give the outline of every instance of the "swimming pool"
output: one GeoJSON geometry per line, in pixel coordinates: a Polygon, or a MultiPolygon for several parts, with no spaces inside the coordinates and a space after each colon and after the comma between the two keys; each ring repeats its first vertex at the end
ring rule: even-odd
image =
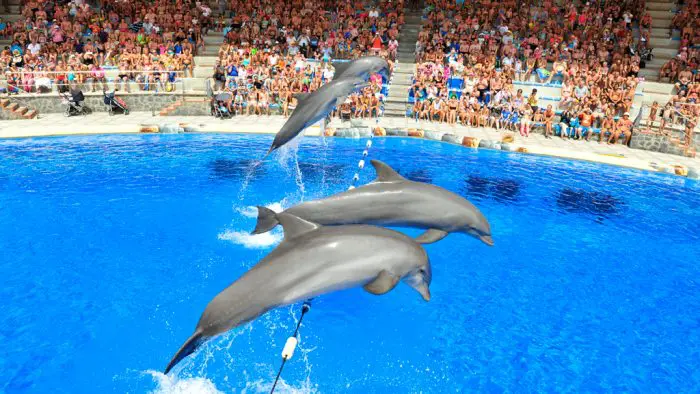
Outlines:
{"type": "MultiPolygon", "coordinates": [[[[698,392],[700,386],[700,323],[700,184],[686,178],[534,156],[464,148],[425,139],[375,139],[369,156],[383,160],[409,178],[435,183],[468,197],[490,220],[496,245],[492,249],[465,235],[454,234],[427,248],[433,267],[432,300],[427,304],[406,284],[379,298],[356,289],[316,298],[301,330],[301,348],[285,368],[280,392],[444,392],[561,391],[698,392]]],[[[178,376],[164,376],[159,373],[191,332],[208,301],[266,254],[281,237],[280,230],[254,238],[245,234],[255,226],[253,205],[285,206],[347,189],[365,145],[365,140],[304,138],[297,152],[301,181],[293,157],[281,163],[270,159],[251,176],[246,168],[266,151],[273,136],[210,135],[91,136],[0,141],[0,266],[2,309],[0,315],[0,392],[102,393],[107,392],[268,392],[279,365],[281,348],[293,329],[299,306],[283,308],[215,341],[185,362],[178,376]]],[[[370,166],[361,171],[360,184],[370,181],[375,173],[370,166]]]]}

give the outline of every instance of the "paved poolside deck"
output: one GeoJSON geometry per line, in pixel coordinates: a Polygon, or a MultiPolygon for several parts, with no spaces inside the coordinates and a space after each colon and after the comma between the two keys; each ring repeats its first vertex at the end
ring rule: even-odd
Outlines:
{"type": "MultiPolygon", "coordinates": [[[[149,112],[136,112],[126,116],[120,115],[110,116],[102,111],[83,117],[66,118],[61,114],[44,114],[40,119],[0,121],[0,138],[38,137],[43,136],[100,134],[120,134],[139,133],[144,126],[155,126],[165,124],[186,124],[195,128],[200,132],[245,133],[275,134],[286,120],[282,116],[239,116],[229,120],[216,119],[210,116],[154,116],[149,112]]],[[[528,139],[517,136],[512,145],[516,147],[524,147],[528,153],[597,162],[652,171],[673,172],[673,167],[680,165],[700,172],[700,159],[632,149],[621,145],[608,145],[604,143],[569,140],[563,140],[559,138],[546,139],[541,135],[532,134],[528,139]]],[[[460,137],[472,137],[500,141],[504,133],[489,128],[485,129],[415,121],[401,118],[386,118],[379,121],[378,125],[387,128],[414,128],[453,134],[460,137]]],[[[317,125],[305,131],[307,136],[319,136],[321,131],[317,125]]],[[[348,122],[342,123],[335,119],[329,127],[349,127],[348,122]]],[[[375,119],[362,122],[367,126],[377,126],[375,119]]]]}

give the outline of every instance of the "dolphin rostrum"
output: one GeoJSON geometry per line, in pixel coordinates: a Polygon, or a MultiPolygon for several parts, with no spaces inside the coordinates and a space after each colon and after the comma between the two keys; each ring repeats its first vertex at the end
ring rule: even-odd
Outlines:
{"type": "MultiPolygon", "coordinates": [[[[420,243],[426,244],[438,241],[451,232],[465,233],[479,239],[488,245],[494,245],[489,222],[475,206],[465,199],[449,191],[435,185],[407,180],[386,164],[377,160],[370,160],[377,173],[377,179],[369,184],[336,194],[326,198],[302,203],[283,211],[307,220],[324,225],[361,224],[414,227],[428,230],[415,240],[420,243]]],[[[256,227],[251,233],[258,234],[269,231],[278,224],[275,213],[264,207],[258,207],[258,219],[256,227]]]]}
{"type": "Polygon", "coordinates": [[[367,85],[365,80],[358,78],[344,78],[339,80],[334,80],[322,86],[312,93],[297,94],[298,104],[296,108],[276,135],[267,155],[290,141],[306,128],[327,117],[333,110],[337,106],[343,103],[352,92],[367,85]]]}
{"type": "Polygon", "coordinates": [[[284,240],[262,260],[220,293],[209,303],[201,316],[194,333],[178,351],[165,369],[166,374],[181,360],[192,353],[207,339],[249,322],[272,309],[335,291],[360,286],[370,293],[378,295],[388,293],[401,280],[418,291],[425,301],[429,301],[432,273],[428,257],[422,246],[403,234],[389,229],[365,225],[334,226],[325,227],[282,212],[276,219],[284,228],[284,240]]]}
{"type": "Polygon", "coordinates": [[[364,80],[369,79],[370,75],[374,73],[379,73],[388,78],[389,74],[389,66],[386,60],[377,56],[367,56],[346,63],[334,62],[333,64],[335,71],[333,78],[335,80],[351,77],[358,77],[364,80]]]}

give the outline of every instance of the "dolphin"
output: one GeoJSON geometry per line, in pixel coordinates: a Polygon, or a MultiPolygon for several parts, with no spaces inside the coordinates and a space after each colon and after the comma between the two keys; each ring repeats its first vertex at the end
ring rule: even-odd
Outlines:
{"type": "Polygon", "coordinates": [[[358,78],[346,78],[339,80],[334,80],[322,86],[312,93],[304,93],[295,95],[299,101],[296,109],[292,113],[275,137],[273,142],[267,154],[268,154],[282,146],[298,135],[301,131],[319,121],[325,119],[333,110],[338,105],[342,104],[351,93],[356,90],[367,86],[366,80],[358,78]]]}
{"type": "MultiPolygon", "coordinates": [[[[369,184],[333,195],[326,198],[302,203],[283,211],[307,220],[324,225],[363,224],[390,226],[403,226],[428,229],[415,240],[423,244],[429,244],[440,240],[452,232],[466,233],[480,240],[490,246],[494,244],[489,222],[475,206],[465,199],[449,191],[435,185],[407,180],[386,164],[377,160],[370,160],[377,173],[377,179],[369,184]]],[[[252,234],[259,234],[269,231],[278,224],[275,213],[267,208],[258,206],[258,221],[252,234]]]]}
{"type": "Polygon", "coordinates": [[[207,305],[193,333],[175,355],[165,369],[166,374],[185,357],[191,354],[208,339],[251,321],[272,309],[315,297],[329,292],[361,286],[369,293],[379,295],[391,291],[401,279],[417,291],[425,301],[430,301],[431,266],[427,255],[422,246],[403,234],[389,229],[365,225],[332,226],[327,227],[307,221],[287,213],[279,213],[276,218],[284,230],[284,240],[275,249],[237,280],[221,292],[207,305]]]}
{"type": "Polygon", "coordinates": [[[377,56],[367,56],[346,63],[334,62],[333,64],[335,71],[333,79],[337,80],[350,77],[358,77],[364,80],[368,80],[371,74],[375,73],[379,73],[383,75],[388,79],[389,75],[389,66],[386,60],[377,56]]]}

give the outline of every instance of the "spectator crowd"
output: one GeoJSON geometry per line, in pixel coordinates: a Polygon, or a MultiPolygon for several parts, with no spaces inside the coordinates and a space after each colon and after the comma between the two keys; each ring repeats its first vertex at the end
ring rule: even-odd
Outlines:
{"type": "MultiPolygon", "coordinates": [[[[357,1],[341,2],[329,0],[290,1],[264,0],[257,2],[231,0],[226,9],[236,11],[228,23],[221,21],[216,24],[223,26],[224,42],[220,47],[212,78],[213,95],[222,92],[230,93],[226,104],[234,113],[264,114],[275,108],[287,116],[296,103],[295,94],[311,92],[333,78],[334,70],[330,60],[337,59],[349,60],[367,55],[381,56],[387,60],[392,71],[396,56],[399,30],[404,22],[404,0],[357,1]]],[[[364,117],[379,116],[386,91],[381,75],[373,75],[370,79],[370,86],[350,96],[337,112],[341,116],[364,117]]]]}
{"type": "Polygon", "coordinates": [[[0,35],[11,39],[11,45],[0,52],[0,65],[4,70],[9,92],[49,92],[55,84],[62,90],[74,86],[106,87],[105,67],[119,67],[119,83],[127,81],[138,84],[140,89],[147,90],[173,82],[177,75],[192,75],[194,56],[203,43],[202,36],[211,24],[211,10],[207,5],[185,0],[103,0],[97,8],[83,0],[30,0],[22,2],[21,19],[12,23],[0,21],[0,35]]]}
{"type": "MultiPolygon", "coordinates": [[[[548,0],[503,1],[475,0],[460,2],[445,0],[428,0],[423,28],[416,44],[417,65],[413,85],[409,94],[414,102],[410,112],[415,118],[470,125],[513,129],[527,137],[534,124],[545,128],[545,136],[551,136],[553,131],[565,138],[589,139],[598,133],[598,140],[613,143],[622,136],[628,142],[633,122],[629,118],[641,68],[649,58],[652,18],[646,10],[644,1],[634,0],[617,1],[555,2],[548,0]],[[536,89],[528,94],[516,89],[520,82],[534,82],[561,89],[560,98],[538,97],[536,89]],[[552,101],[540,105],[543,99],[552,101]]],[[[696,62],[689,67],[695,70],[682,75],[678,91],[687,89],[697,71],[696,62]]],[[[698,23],[697,8],[690,4],[685,5],[689,16],[680,19],[694,25],[698,23]]],[[[684,30],[683,35],[693,35],[684,30]]]]}

